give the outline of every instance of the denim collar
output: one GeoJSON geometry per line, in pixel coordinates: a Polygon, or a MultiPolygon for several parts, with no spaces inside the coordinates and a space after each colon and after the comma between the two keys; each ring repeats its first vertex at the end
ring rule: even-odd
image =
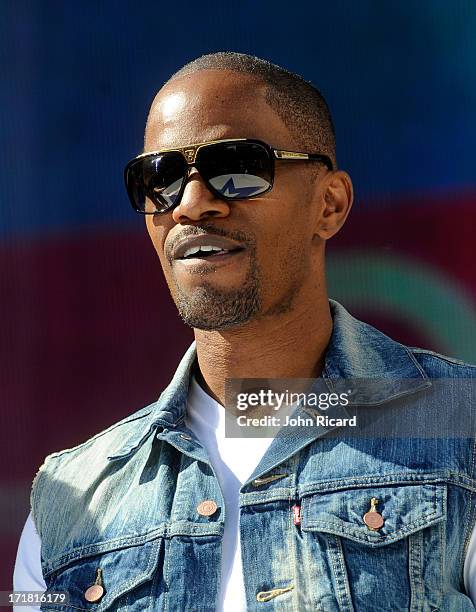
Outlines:
{"type": "MultiPolygon", "coordinates": [[[[329,303],[333,322],[333,329],[325,357],[325,363],[322,376],[331,390],[338,390],[340,381],[348,385],[343,379],[358,381],[373,379],[375,383],[370,385],[364,384],[355,386],[354,390],[353,403],[360,405],[378,405],[401,396],[410,394],[430,386],[431,382],[408,348],[390,338],[370,325],[355,318],[337,301],[330,299],[329,303]]],[[[155,403],[151,406],[145,426],[129,437],[126,444],[108,458],[113,459],[126,456],[139,447],[153,430],[159,427],[174,429],[185,419],[186,403],[192,370],[196,357],[196,344],[194,340],[183,356],[171,381],[155,403]]]]}

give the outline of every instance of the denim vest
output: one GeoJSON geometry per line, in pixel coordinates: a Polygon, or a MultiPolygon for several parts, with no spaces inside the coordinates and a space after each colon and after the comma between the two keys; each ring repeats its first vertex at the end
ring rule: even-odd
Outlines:
{"type": "MultiPolygon", "coordinates": [[[[333,434],[317,427],[309,437],[276,437],[240,493],[240,530],[247,605],[249,611],[381,612],[386,611],[475,611],[463,587],[463,567],[467,545],[476,519],[476,450],[473,434],[453,438],[360,438],[333,434]],[[378,530],[369,529],[362,518],[374,497],[379,500],[376,509],[384,522],[378,530]],[[299,521],[293,507],[300,506],[299,521]]],[[[41,610],[209,612],[215,611],[220,583],[221,539],[226,518],[222,492],[205,450],[184,423],[188,386],[197,350],[194,342],[182,359],[174,377],[157,402],[137,412],[76,447],[49,455],[34,478],[31,499],[34,520],[42,542],[41,564],[48,591],[68,591],[70,598],[68,605],[45,603],[41,610]],[[95,581],[100,568],[104,594],[98,602],[87,602],[85,592],[95,581]],[[214,500],[217,509],[210,515],[196,510],[203,500],[214,500]]],[[[424,350],[406,347],[350,315],[341,305],[330,299],[334,327],[321,376],[330,386],[336,378],[383,378],[389,383],[371,388],[361,402],[380,414],[396,402],[406,414],[426,409],[452,420],[453,400],[435,388],[432,378],[475,378],[476,367],[424,350]]]]}

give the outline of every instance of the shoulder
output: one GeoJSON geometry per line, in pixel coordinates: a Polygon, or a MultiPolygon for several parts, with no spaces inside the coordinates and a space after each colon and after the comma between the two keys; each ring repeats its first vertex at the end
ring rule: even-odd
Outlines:
{"type": "Polygon", "coordinates": [[[114,443],[120,441],[132,431],[142,427],[148,421],[147,417],[151,416],[156,404],[155,402],[140,409],[108,427],[75,446],[50,453],[45,459],[45,462],[57,458],[83,451],[93,446],[104,446],[109,452],[114,452],[114,443]]]}
{"type": "Polygon", "coordinates": [[[39,528],[38,517],[38,509],[41,505],[40,501],[46,491],[48,499],[51,495],[65,497],[66,486],[73,487],[77,491],[86,490],[94,479],[108,470],[109,458],[127,449],[138,445],[144,438],[149,430],[156,402],[141,409],[117,422],[83,442],[73,447],[54,452],[46,456],[33,479],[30,497],[32,512],[35,524],[39,528]]]}

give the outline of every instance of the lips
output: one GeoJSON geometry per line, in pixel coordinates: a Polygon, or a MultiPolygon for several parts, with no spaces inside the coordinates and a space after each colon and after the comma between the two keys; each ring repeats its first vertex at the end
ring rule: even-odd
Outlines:
{"type": "Polygon", "coordinates": [[[199,236],[190,236],[178,242],[174,247],[172,251],[172,255],[173,259],[178,260],[196,257],[215,257],[222,256],[235,251],[242,250],[245,248],[242,244],[233,240],[217,235],[204,234],[199,236]],[[203,247],[203,250],[197,251],[196,249],[203,247]]]}

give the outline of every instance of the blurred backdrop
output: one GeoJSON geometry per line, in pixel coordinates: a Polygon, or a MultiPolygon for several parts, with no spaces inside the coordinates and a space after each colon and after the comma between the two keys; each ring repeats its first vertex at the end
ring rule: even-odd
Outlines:
{"type": "Polygon", "coordinates": [[[46,454],[76,444],[158,397],[192,338],[192,332],[180,322],[162,277],[160,266],[146,234],[143,219],[132,210],[123,188],[123,164],[140,150],[147,111],[156,90],[177,68],[198,55],[222,49],[256,54],[303,75],[324,93],[332,110],[337,132],[338,163],[353,177],[357,198],[345,229],[328,245],[330,294],[354,313],[406,343],[430,348],[461,359],[476,361],[476,275],[475,271],[476,169],[474,150],[476,131],[476,4],[471,0],[293,2],[244,0],[237,2],[50,1],[0,0],[0,18],[0,398],[0,590],[9,589],[17,541],[28,511],[30,483],[46,454]]]}

